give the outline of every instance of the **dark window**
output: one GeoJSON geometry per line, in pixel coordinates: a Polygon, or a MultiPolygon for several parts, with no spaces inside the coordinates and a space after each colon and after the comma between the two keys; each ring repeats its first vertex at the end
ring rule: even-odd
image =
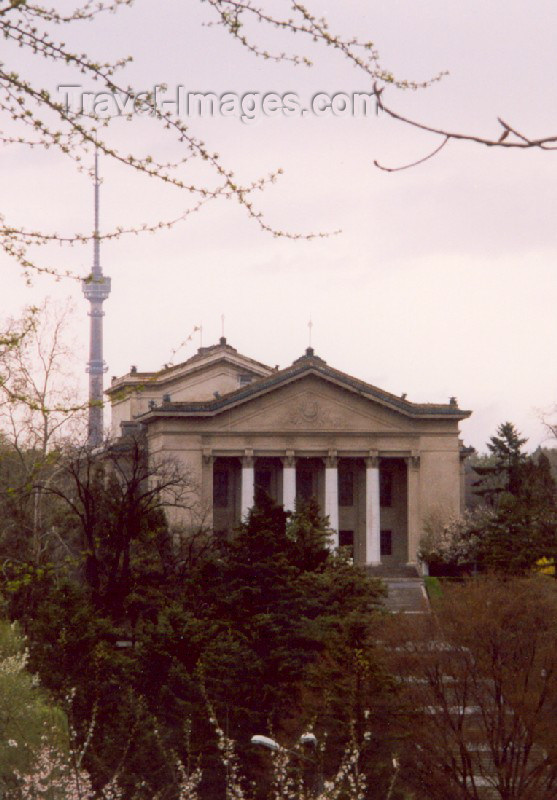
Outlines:
{"type": "Polygon", "coordinates": [[[268,495],[270,493],[271,485],[271,470],[265,469],[255,469],[255,475],[254,482],[257,489],[265,491],[268,495]]]}
{"type": "Polygon", "coordinates": [[[249,374],[240,374],[239,377],[239,385],[242,386],[250,385],[253,380],[253,376],[249,374]]]}
{"type": "Polygon", "coordinates": [[[345,507],[353,506],[354,502],[354,476],[351,470],[345,470],[341,469],[339,472],[339,505],[345,507]]]}
{"type": "Polygon", "coordinates": [[[346,547],[350,548],[350,552],[353,557],[354,545],[354,532],[351,530],[339,530],[339,547],[346,547]]]}
{"type": "Polygon", "coordinates": [[[270,496],[271,494],[271,471],[267,469],[256,469],[254,481],[255,485],[255,496],[256,502],[260,502],[260,498],[265,495],[270,496]]]}
{"type": "Polygon", "coordinates": [[[308,469],[298,471],[297,476],[297,497],[304,502],[310,501],[314,494],[313,487],[313,473],[308,469]]]}
{"type": "Polygon", "coordinates": [[[392,556],[392,530],[381,530],[380,535],[380,556],[392,556]]]}
{"type": "Polygon", "coordinates": [[[229,473],[226,471],[215,471],[213,477],[213,505],[217,508],[228,508],[229,473]]]}
{"type": "Polygon", "coordinates": [[[393,474],[387,471],[380,471],[380,505],[383,507],[392,507],[392,496],[393,474]]]}

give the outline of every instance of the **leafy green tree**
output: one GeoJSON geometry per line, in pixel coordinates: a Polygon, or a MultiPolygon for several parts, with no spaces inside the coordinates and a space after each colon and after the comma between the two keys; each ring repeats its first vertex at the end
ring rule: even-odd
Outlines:
{"type": "MultiPolygon", "coordinates": [[[[56,477],[44,490],[60,510],[58,533],[65,546],[65,557],[38,570],[30,563],[9,562],[4,569],[4,588],[9,595],[11,616],[21,619],[29,636],[33,668],[40,674],[45,685],[61,699],[71,690],[76,690],[73,712],[79,744],[88,736],[91,719],[95,720],[93,739],[84,759],[97,788],[110,779],[124,755],[131,765],[143,759],[156,775],[152,788],[144,790],[153,794],[172,779],[172,767],[157,738],[155,723],[139,697],[144,688],[139,643],[136,647],[136,630],[141,630],[144,618],[155,621],[178,587],[174,557],[162,508],[189,491],[189,484],[175,465],[147,465],[142,440],[131,437],[117,446],[108,448],[102,459],[94,458],[87,448],[72,448],[61,455],[56,477]]],[[[141,775],[146,768],[137,766],[141,775]]]]}
{"type": "MultiPolygon", "coordinates": [[[[226,781],[214,729],[207,717],[208,699],[228,736],[235,739],[248,783],[260,775],[260,756],[249,742],[252,734],[270,731],[296,739],[311,720],[331,721],[331,707],[341,708],[352,688],[330,684],[329,693],[339,692],[336,701],[320,708],[310,699],[311,670],[328,663],[340,641],[349,663],[368,661],[370,681],[360,699],[360,717],[374,692],[378,698],[384,685],[372,664],[372,649],[359,656],[360,640],[375,618],[382,594],[378,584],[328,549],[329,532],[314,507],[290,516],[266,500],[228,541],[215,537],[199,546],[187,564],[172,559],[159,545],[153,520],[145,519],[145,533],[134,539],[131,555],[132,581],[120,584],[117,615],[110,604],[97,602],[95,585],[73,570],[62,580],[52,572],[22,588],[27,604],[18,610],[25,615],[31,643],[32,662],[50,688],[60,694],[74,685],[76,728],[84,738],[93,713],[97,721],[85,763],[98,787],[111,777],[118,762],[125,761],[123,779],[126,790],[149,798],[173,785],[173,771],[167,755],[175,751],[184,761],[199,759],[204,772],[202,794],[206,797],[220,797],[226,781]]],[[[97,544],[97,559],[110,561],[112,551],[97,544]]],[[[97,536],[112,536],[110,526],[97,528],[97,536]]],[[[333,764],[338,753],[333,747],[327,763],[333,764]]]]}
{"type": "Polygon", "coordinates": [[[510,497],[503,501],[497,511],[482,529],[475,531],[477,544],[477,563],[480,569],[515,575],[524,575],[536,568],[538,561],[546,559],[553,564],[557,556],[557,514],[555,508],[550,509],[532,505],[515,498],[510,497]]]}
{"type": "Polygon", "coordinates": [[[236,698],[239,706],[253,708],[254,724],[276,725],[296,710],[300,680],[327,640],[350,612],[369,615],[378,604],[380,596],[378,585],[343,560],[331,555],[328,545],[329,532],[313,507],[297,512],[290,520],[282,508],[267,501],[252,511],[247,521],[230,541],[222,543],[217,552],[217,564],[210,564],[202,576],[193,576],[191,604],[197,596],[201,601],[200,616],[210,619],[220,633],[216,636],[212,635],[204,655],[207,688],[211,693],[211,676],[216,675],[214,695],[218,713],[227,704],[233,707],[236,698]],[[218,687],[221,659],[233,644],[244,651],[244,656],[229,673],[231,683],[223,688],[218,687]],[[204,588],[203,596],[198,595],[199,577],[204,588]]]}
{"type": "Polygon", "coordinates": [[[51,481],[45,490],[65,512],[66,540],[74,557],[81,567],[93,603],[116,624],[122,622],[131,636],[139,614],[148,612],[148,588],[152,581],[159,583],[175,565],[164,509],[171,506],[194,510],[197,502],[197,495],[186,472],[172,459],[148,459],[143,435],[138,431],[107,444],[100,458],[86,446],[69,448],[61,459],[56,480],[51,481]],[[135,593],[137,588],[144,593],[142,602],[135,593]]]}
{"type": "Polygon", "coordinates": [[[543,447],[539,446],[533,453],[533,457],[537,459],[542,453],[549,461],[553,478],[557,480],[557,447],[543,447]]]}
{"type": "Polygon", "coordinates": [[[2,620],[0,624],[0,793],[15,788],[18,774],[22,775],[30,770],[42,747],[45,743],[62,748],[67,741],[67,723],[64,713],[51,702],[43,689],[38,685],[38,681],[27,668],[28,654],[25,641],[16,626],[2,620]]]}

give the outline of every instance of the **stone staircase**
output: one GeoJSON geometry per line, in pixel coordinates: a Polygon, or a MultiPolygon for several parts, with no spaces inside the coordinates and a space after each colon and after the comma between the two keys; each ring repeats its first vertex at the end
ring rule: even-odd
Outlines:
{"type": "Polygon", "coordinates": [[[366,566],[366,573],[372,577],[381,579],[387,589],[387,595],[383,602],[388,611],[395,613],[421,614],[429,612],[429,604],[423,580],[415,567],[404,565],[379,565],[379,566],[366,566]]]}

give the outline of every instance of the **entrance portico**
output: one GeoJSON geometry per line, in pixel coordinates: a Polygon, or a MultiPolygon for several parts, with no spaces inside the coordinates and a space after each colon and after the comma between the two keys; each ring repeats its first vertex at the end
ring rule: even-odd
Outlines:
{"type": "Polygon", "coordinates": [[[289,511],[312,499],[317,502],[323,515],[328,517],[332,535],[330,545],[350,548],[356,563],[375,565],[382,563],[405,563],[409,562],[408,543],[408,512],[416,502],[409,500],[409,486],[417,487],[416,481],[408,480],[409,465],[415,462],[419,470],[419,460],[415,456],[385,455],[377,453],[345,454],[330,450],[326,455],[311,455],[292,451],[282,454],[258,456],[256,450],[243,455],[219,451],[217,455],[211,455],[213,490],[212,512],[215,529],[222,532],[234,530],[257,500],[258,492],[264,492],[289,511]]]}

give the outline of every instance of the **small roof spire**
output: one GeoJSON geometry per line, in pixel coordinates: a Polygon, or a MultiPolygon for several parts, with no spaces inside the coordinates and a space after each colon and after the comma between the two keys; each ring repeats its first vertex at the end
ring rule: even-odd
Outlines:
{"type": "Polygon", "coordinates": [[[225,315],[221,313],[221,336],[219,342],[219,344],[223,346],[227,344],[226,338],[225,335],[225,315]]]}

